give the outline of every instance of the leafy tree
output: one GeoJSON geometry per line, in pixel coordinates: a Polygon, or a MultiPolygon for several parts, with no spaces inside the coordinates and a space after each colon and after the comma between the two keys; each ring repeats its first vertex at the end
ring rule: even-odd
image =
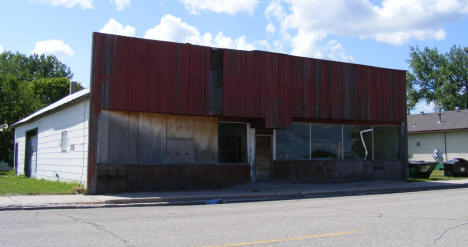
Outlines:
{"type": "MultiPolygon", "coordinates": [[[[64,76],[59,78],[44,78],[38,79],[31,81],[30,86],[32,87],[32,91],[35,95],[39,97],[39,99],[44,106],[48,105],[59,100],[68,94],[70,90],[70,80],[64,76]]],[[[79,90],[84,89],[79,83],[77,86],[79,90]]]]}
{"type": "MultiPolygon", "coordinates": [[[[43,107],[60,99],[67,95],[69,91],[70,80],[73,75],[68,67],[53,56],[35,55],[28,56],[18,53],[5,52],[0,55],[0,124],[8,124],[8,126],[43,107]]],[[[12,128],[8,128],[7,130],[0,132],[0,159],[12,165],[13,151],[14,132],[12,128]]]]}
{"type": "Polygon", "coordinates": [[[428,103],[433,102],[435,106],[435,110],[441,111],[452,110],[456,107],[468,108],[468,47],[453,46],[449,52],[441,55],[436,48],[432,49],[427,47],[421,50],[417,47],[410,47],[410,59],[408,60],[411,70],[406,76],[407,84],[407,107],[408,113],[420,100],[424,100],[428,103]]]}
{"type": "Polygon", "coordinates": [[[19,53],[3,52],[5,53],[0,54],[0,74],[6,75],[7,74],[12,74],[16,76],[18,80],[23,81],[31,81],[36,79],[45,78],[52,78],[65,77],[69,79],[73,77],[70,68],[61,62],[54,56],[36,55],[38,54],[30,55],[29,57],[19,53]]]}

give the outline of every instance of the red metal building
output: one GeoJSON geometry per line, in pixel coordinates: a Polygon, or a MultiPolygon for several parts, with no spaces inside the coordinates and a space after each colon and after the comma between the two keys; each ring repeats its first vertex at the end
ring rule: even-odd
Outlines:
{"type": "Polygon", "coordinates": [[[370,179],[407,179],[406,150],[405,71],[301,57],[261,51],[242,51],[93,33],[88,178],[89,193],[183,188],[216,187],[261,180],[303,181],[307,182],[352,181],[370,179]]]}

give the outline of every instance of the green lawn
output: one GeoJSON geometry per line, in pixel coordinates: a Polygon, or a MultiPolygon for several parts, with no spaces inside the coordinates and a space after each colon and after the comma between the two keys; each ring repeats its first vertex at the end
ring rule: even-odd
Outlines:
{"type": "Polygon", "coordinates": [[[57,182],[44,180],[43,179],[39,180],[26,177],[22,176],[14,176],[11,174],[7,174],[5,175],[0,175],[0,195],[17,195],[50,194],[76,194],[79,190],[82,194],[84,191],[83,187],[76,183],[57,182]]]}
{"type": "Polygon", "coordinates": [[[409,181],[414,182],[422,182],[429,181],[446,180],[455,180],[464,179],[468,179],[468,177],[452,177],[444,176],[444,171],[442,170],[434,170],[428,179],[420,178],[409,178],[409,181]]]}

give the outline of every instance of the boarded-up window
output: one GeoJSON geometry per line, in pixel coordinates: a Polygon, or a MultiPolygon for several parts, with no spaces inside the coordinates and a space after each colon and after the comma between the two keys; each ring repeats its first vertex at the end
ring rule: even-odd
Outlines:
{"type": "Polygon", "coordinates": [[[66,152],[67,140],[67,131],[62,131],[61,136],[61,152],[66,152]]]}
{"type": "Polygon", "coordinates": [[[247,163],[247,131],[246,124],[238,123],[219,123],[218,132],[219,158],[220,163],[247,163]]]}

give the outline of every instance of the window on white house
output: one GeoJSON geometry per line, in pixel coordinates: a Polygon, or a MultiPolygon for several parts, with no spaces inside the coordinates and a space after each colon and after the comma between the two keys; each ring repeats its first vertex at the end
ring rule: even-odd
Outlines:
{"type": "Polygon", "coordinates": [[[67,131],[62,131],[61,138],[61,152],[66,152],[67,142],[67,131]]]}

